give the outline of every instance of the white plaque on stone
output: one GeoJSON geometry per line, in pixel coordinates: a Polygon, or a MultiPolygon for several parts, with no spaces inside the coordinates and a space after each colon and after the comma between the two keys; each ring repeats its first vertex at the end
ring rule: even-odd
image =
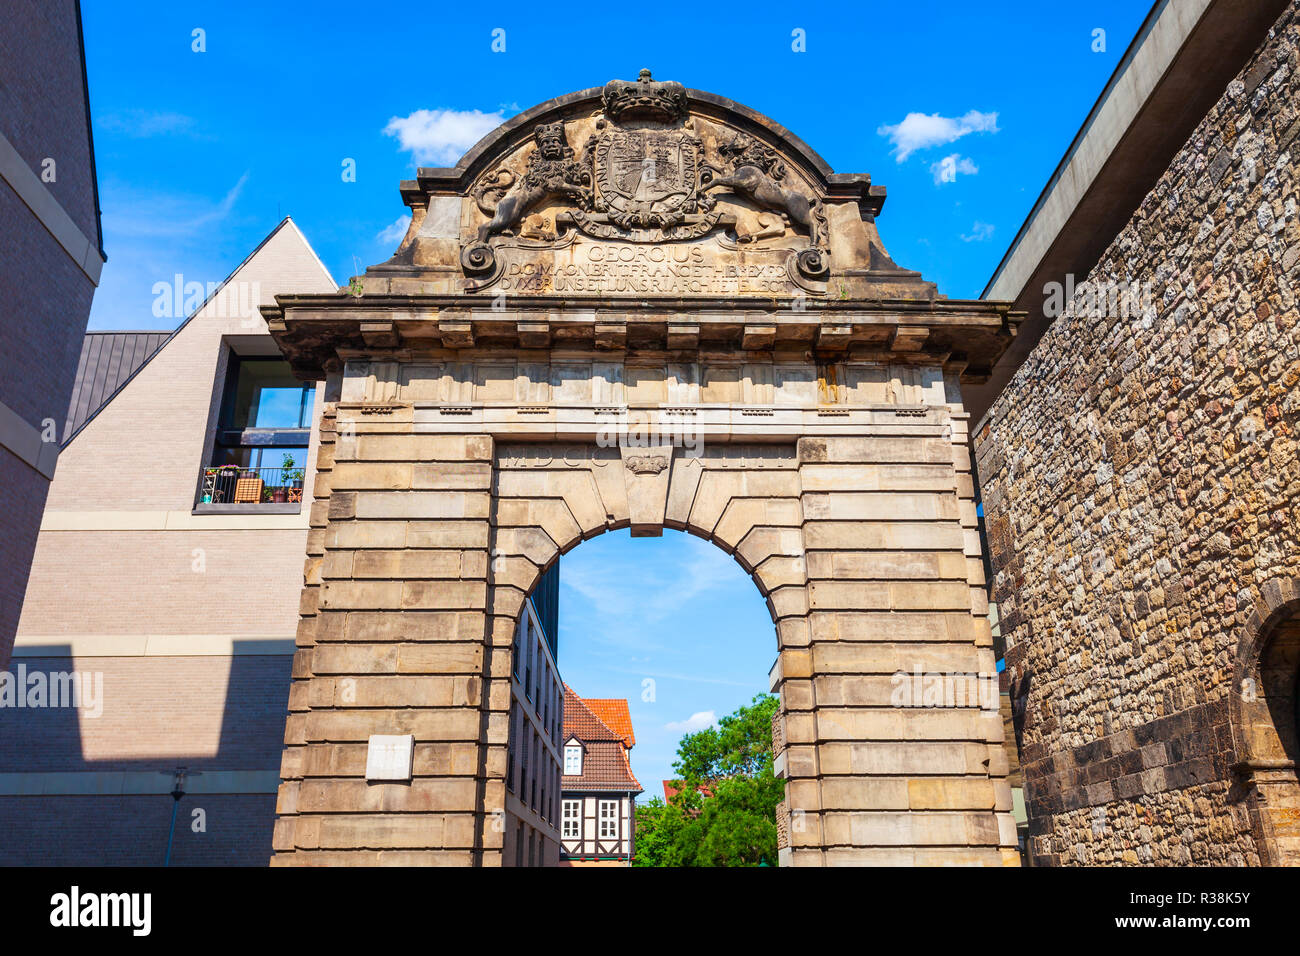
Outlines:
{"type": "Polygon", "coordinates": [[[409,781],[412,777],[414,735],[371,735],[368,740],[366,780],[390,780],[409,781]]]}

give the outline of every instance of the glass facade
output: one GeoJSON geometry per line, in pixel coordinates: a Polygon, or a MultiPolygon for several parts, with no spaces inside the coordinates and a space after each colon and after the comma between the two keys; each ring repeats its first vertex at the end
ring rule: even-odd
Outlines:
{"type": "Polygon", "coordinates": [[[253,469],[302,467],[306,462],[315,397],[315,385],[294,380],[287,362],[281,359],[241,357],[231,353],[211,461],[211,466],[235,465],[253,469]],[[285,459],[292,459],[294,464],[286,466],[285,459]]]}

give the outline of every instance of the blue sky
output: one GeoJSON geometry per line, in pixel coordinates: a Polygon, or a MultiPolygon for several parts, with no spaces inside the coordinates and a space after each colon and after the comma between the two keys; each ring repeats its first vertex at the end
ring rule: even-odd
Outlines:
{"type": "MultiPolygon", "coordinates": [[[[420,165],[447,165],[496,123],[540,101],[650,68],[656,77],[715,92],[765,113],[804,139],[839,172],[867,172],[890,192],[879,227],[894,260],[921,272],[951,298],[978,296],[1149,9],[1147,0],[1058,0],[1052,3],[877,2],[799,4],[448,4],[426,9],[408,2],[222,3],[83,1],[84,26],[107,263],[91,312],[91,328],[172,328],[178,319],[152,316],[154,282],[220,282],[285,215],[292,215],[339,283],[390,255],[403,228],[398,183],[420,165]],[[355,182],[341,175],[347,160],[355,161],[355,182]],[[803,31],[805,52],[794,52],[795,31],[803,31]]],[[[564,559],[560,668],[581,695],[629,697],[639,739],[633,764],[648,792],[658,792],[682,728],[730,711],[764,688],[776,645],[764,604],[747,576],[721,550],[685,535],[632,540],[623,531],[586,542],[564,559]],[[640,699],[645,678],[656,680],[654,703],[640,699]]]]}
{"type": "Polygon", "coordinates": [[[495,122],[550,97],[651,68],[658,77],[724,95],[765,113],[801,136],[839,172],[867,172],[890,192],[879,227],[895,261],[932,279],[950,297],[977,297],[1149,8],[1145,0],[1034,3],[880,2],[738,5],[598,4],[587,7],[511,3],[442,5],[430,16],[408,2],[196,3],[82,0],[107,264],[91,312],[91,328],[170,328],[177,319],[152,316],[153,285],[181,273],[187,281],[220,282],[286,213],[293,216],[338,282],[391,255],[394,226],[405,211],[396,190],[418,165],[411,144],[422,144],[423,163],[449,162],[495,122]],[[343,181],[343,162],[355,160],[356,182],[343,181]],[[505,52],[493,53],[494,30],[504,30],[505,52]],[[793,52],[795,30],[804,30],[806,52],[793,52]],[[1097,29],[1105,31],[1105,52],[1092,52],[1097,29]],[[193,52],[195,30],[202,30],[204,52],[193,52]]]}
{"type": "Polygon", "coordinates": [[[661,780],[671,778],[677,744],[683,733],[701,729],[768,689],[767,676],[777,654],[775,630],[765,602],[756,585],[734,559],[713,544],[682,532],[666,530],[662,538],[632,538],[627,530],[605,533],[582,543],[561,559],[559,663],[562,676],[579,696],[627,698],[638,743],[631,753],[632,766],[645,791],[643,800],[662,795],[661,780]]]}

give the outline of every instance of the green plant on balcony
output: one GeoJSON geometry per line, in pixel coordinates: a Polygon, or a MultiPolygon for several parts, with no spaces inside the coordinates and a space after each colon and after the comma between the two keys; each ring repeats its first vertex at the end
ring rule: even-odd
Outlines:
{"type": "Polygon", "coordinates": [[[296,464],[295,458],[291,454],[285,453],[282,460],[283,477],[284,481],[294,487],[300,487],[304,478],[304,470],[295,468],[296,464]]]}

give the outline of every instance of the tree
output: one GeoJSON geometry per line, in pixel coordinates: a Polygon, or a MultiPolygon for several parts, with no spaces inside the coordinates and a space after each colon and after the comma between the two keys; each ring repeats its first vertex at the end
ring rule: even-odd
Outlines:
{"type": "Polygon", "coordinates": [[[776,807],[784,795],[784,782],[774,776],[770,721],[779,704],[777,697],[760,694],[712,727],[681,738],[674,767],[683,784],[668,802],[657,797],[636,809],[636,866],[739,866],[774,865],[776,861],[776,807]]]}

